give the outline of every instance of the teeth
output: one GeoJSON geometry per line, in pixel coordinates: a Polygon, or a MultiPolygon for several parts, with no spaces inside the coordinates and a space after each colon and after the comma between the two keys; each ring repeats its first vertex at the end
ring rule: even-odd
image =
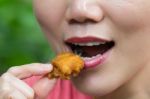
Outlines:
{"type": "Polygon", "coordinates": [[[74,43],[74,45],[85,46],[94,46],[102,44],[105,44],[107,42],[90,42],[86,43],[74,43]]]}
{"type": "Polygon", "coordinates": [[[101,54],[98,54],[98,55],[90,57],[82,57],[83,60],[89,60],[93,58],[101,56],[101,54]]]}

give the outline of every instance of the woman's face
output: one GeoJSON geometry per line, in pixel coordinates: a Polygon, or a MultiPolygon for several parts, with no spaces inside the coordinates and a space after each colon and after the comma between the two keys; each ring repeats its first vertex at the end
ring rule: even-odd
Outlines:
{"type": "Polygon", "coordinates": [[[37,18],[52,47],[56,53],[67,51],[72,51],[77,53],[84,57],[85,63],[85,68],[77,78],[71,78],[76,87],[82,91],[91,95],[104,95],[110,93],[124,84],[129,80],[134,77],[135,77],[135,73],[140,73],[141,69],[148,65],[150,61],[150,1],[148,0],[43,0],[41,3],[41,0],[34,0],[34,7],[37,18]]]}

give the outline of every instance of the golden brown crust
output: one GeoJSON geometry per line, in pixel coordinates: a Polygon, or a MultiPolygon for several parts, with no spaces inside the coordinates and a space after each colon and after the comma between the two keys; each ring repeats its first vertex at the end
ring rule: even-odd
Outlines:
{"type": "Polygon", "coordinates": [[[54,67],[53,68],[52,73],[51,71],[48,75],[49,78],[57,78],[66,79],[70,79],[70,76],[77,76],[83,68],[84,66],[84,61],[77,55],[69,52],[65,52],[59,55],[55,58],[51,61],[53,62],[51,62],[54,67]]]}

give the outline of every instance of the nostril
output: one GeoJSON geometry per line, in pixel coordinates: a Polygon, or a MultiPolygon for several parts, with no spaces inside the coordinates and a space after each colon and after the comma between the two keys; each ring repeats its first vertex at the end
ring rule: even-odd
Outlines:
{"type": "Polygon", "coordinates": [[[81,21],[73,19],[72,18],[69,22],[69,24],[79,24],[92,23],[96,23],[96,21],[90,19],[86,19],[81,21]]]}
{"type": "Polygon", "coordinates": [[[78,24],[83,22],[84,21],[80,21],[73,19],[72,18],[69,22],[69,24],[78,24]]]}

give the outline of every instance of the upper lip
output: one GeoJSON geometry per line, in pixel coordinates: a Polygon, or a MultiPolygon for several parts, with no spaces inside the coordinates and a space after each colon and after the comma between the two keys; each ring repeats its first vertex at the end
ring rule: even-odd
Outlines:
{"type": "Polygon", "coordinates": [[[109,42],[110,40],[97,37],[89,36],[85,36],[87,37],[72,37],[65,40],[66,43],[82,43],[95,42],[109,42]]]}

